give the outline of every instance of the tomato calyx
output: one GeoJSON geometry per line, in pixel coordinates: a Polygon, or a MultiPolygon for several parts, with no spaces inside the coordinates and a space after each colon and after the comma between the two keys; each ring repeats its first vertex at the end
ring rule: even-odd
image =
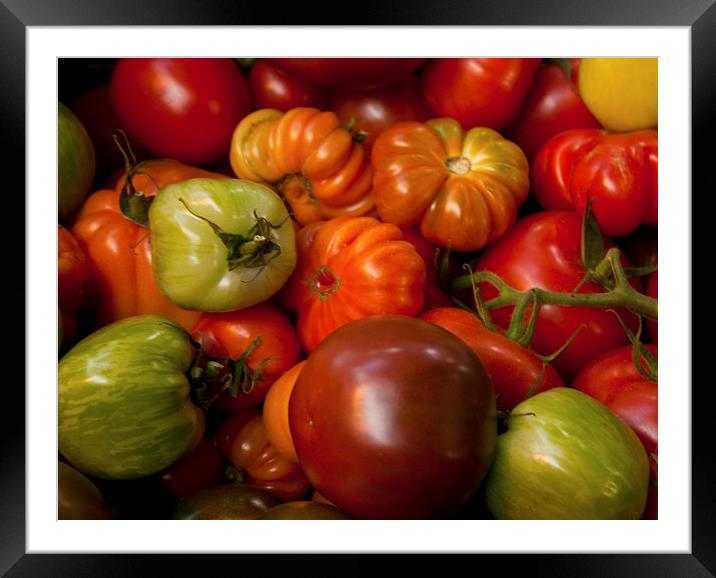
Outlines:
{"type": "Polygon", "coordinates": [[[240,393],[249,394],[255,389],[257,383],[263,381],[263,371],[276,358],[268,357],[260,361],[255,371],[249,367],[248,358],[262,343],[262,338],[256,337],[238,358],[209,356],[204,353],[203,344],[192,340],[192,344],[199,349],[193,365],[189,373],[192,384],[192,392],[197,403],[200,407],[207,409],[222,395],[227,392],[234,398],[238,397],[240,393]]]}
{"type": "Polygon", "coordinates": [[[286,220],[276,225],[272,224],[268,219],[261,217],[254,211],[255,224],[244,234],[226,232],[210,220],[194,212],[183,199],[179,197],[179,200],[190,214],[202,220],[208,224],[216,235],[224,244],[228,250],[227,261],[228,270],[231,271],[239,267],[252,268],[263,268],[272,260],[281,254],[281,246],[273,240],[274,236],[271,230],[281,228],[286,220]]]}
{"type": "Polygon", "coordinates": [[[646,379],[658,384],[658,358],[641,342],[641,335],[643,327],[643,321],[640,316],[638,320],[638,326],[636,334],[632,333],[617,311],[610,309],[609,312],[615,315],[618,321],[624,330],[632,345],[632,361],[639,374],[646,379]]]}
{"type": "Polygon", "coordinates": [[[125,161],[125,180],[120,192],[119,202],[120,210],[124,217],[145,228],[149,228],[149,208],[155,197],[148,196],[136,190],[134,183],[134,176],[143,175],[153,181],[158,191],[159,187],[154,181],[153,177],[142,169],[151,161],[138,162],[125,132],[120,129],[113,131],[112,137],[125,161]],[[124,140],[124,144],[120,143],[120,136],[124,140]]]}

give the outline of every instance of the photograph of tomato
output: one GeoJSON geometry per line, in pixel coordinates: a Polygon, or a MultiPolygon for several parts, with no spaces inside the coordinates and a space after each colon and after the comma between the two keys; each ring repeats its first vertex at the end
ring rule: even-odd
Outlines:
{"type": "Polygon", "coordinates": [[[58,68],[58,515],[59,519],[271,520],[658,520],[658,70],[656,58],[396,58],[261,58],[239,55],[221,58],[60,58],[58,68]]]}

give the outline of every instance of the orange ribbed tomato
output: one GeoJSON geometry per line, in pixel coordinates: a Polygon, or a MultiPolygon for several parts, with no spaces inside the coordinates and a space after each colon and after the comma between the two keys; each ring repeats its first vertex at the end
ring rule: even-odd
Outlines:
{"type": "Polygon", "coordinates": [[[372,192],[372,169],[362,144],[354,140],[353,134],[343,127],[335,112],[321,112],[317,108],[299,107],[284,113],[275,109],[260,109],[244,117],[233,132],[230,153],[231,168],[239,178],[264,183],[274,188],[286,201],[296,221],[302,225],[343,215],[357,216],[369,213],[375,207],[372,192]]]}
{"type": "MultiPolygon", "coordinates": [[[[114,321],[138,314],[152,314],[166,316],[190,331],[202,313],[180,309],[159,291],[153,276],[149,229],[138,224],[125,217],[120,209],[119,198],[126,177],[122,177],[114,190],[104,189],[95,192],[85,201],[71,229],[88,258],[93,286],[92,293],[96,300],[95,327],[99,328],[114,321]]],[[[170,160],[156,160],[143,163],[135,167],[132,182],[135,190],[148,198],[154,195],[164,186],[192,178],[229,178],[224,175],[213,173],[170,160]]]]}
{"type": "Polygon", "coordinates": [[[426,277],[425,262],[413,245],[404,239],[401,230],[393,224],[383,223],[372,217],[348,217],[344,216],[306,226],[297,235],[298,264],[294,273],[282,290],[282,298],[287,307],[298,313],[297,330],[304,350],[310,354],[321,341],[336,329],[352,320],[374,315],[393,314],[414,316],[423,308],[426,277]]]}
{"type": "Polygon", "coordinates": [[[421,123],[410,121],[398,123],[379,135],[372,149],[376,206],[382,220],[406,228],[418,225],[422,235],[432,243],[461,252],[476,251],[503,235],[515,222],[517,210],[527,197],[529,189],[529,164],[522,150],[492,129],[477,127],[465,132],[456,120],[441,118],[421,123]]]}

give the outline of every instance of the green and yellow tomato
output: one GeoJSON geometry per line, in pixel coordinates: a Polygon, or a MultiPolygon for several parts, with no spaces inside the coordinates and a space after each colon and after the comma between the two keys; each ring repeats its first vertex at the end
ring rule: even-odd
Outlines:
{"type": "Polygon", "coordinates": [[[167,186],[158,193],[149,210],[149,222],[152,235],[152,252],[154,275],[160,290],[177,305],[185,309],[205,311],[234,311],[265,301],[281,289],[296,266],[295,236],[290,216],[280,197],[269,189],[259,184],[236,179],[212,179],[198,178],[167,186]]]}
{"type": "Polygon", "coordinates": [[[536,395],[517,405],[508,420],[507,431],[498,437],[496,454],[486,481],[485,492],[488,509],[498,519],[639,519],[644,511],[649,485],[649,464],[645,450],[634,432],[603,404],[577,390],[566,388],[555,388],[536,395]]]}
{"type": "Polygon", "coordinates": [[[184,329],[167,319],[157,316],[138,316],[125,319],[104,327],[82,340],[63,356],[59,363],[58,430],[59,451],[73,466],[86,475],[106,479],[129,479],[143,477],[163,470],[194,448],[203,434],[205,425],[203,411],[190,400],[190,382],[186,374],[194,359],[194,351],[189,337],[184,329]]]}
{"type": "Polygon", "coordinates": [[[85,128],[72,111],[62,103],[58,103],[58,216],[61,221],[67,220],[77,210],[88,193],[95,177],[96,161],[94,146],[85,128]]]}

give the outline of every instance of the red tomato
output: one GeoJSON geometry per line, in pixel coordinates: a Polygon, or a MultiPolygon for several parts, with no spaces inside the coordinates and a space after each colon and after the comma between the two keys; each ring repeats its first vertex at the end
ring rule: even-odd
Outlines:
{"type": "Polygon", "coordinates": [[[422,122],[428,120],[431,114],[422,96],[419,79],[415,76],[409,76],[397,82],[378,88],[363,90],[343,90],[339,88],[329,93],[328,109],[335,112],[343,123],[352,124],[352,130],[365,132],[363,143],[369,150],[379,133],[400,121],[410,120],[422,122]]]}
{"type": "Polygon", "coordinates": [[[530,173],[530,180],[534,196],[540,205],[547,210],[569,211],[573,210],[570,189],[570,178],[576,161],[592,146],[594,142],[604,131],[597,129],[568,130],[552,137],[539,150],[531,164],[530,173]]]}
{"type": "Polygon", "coordinates": [[[178,498],[214,486],[220,482],[222,470],[222,464],[221,455],[213,440],[207,437],[203,437],[197,447],[159,475],[160,484],[172,495],[178,498]]]}
{"type": "Polygon", "coordinates": [[[564,383],[555,369],[548,363],[541,359],[532,351],[508,339],[503,333],[489,331],[475,314],[455,307],[444,307],[430,310],[422,314],[420,318],[440,326],[461,338],[478,356],[490,376],[497,398],[497,408],[510,410],[529,397],[540,392],[557,387],[564,387],[564,383]]]}
{"type": "MultiPolygon", "coordinates": [[[[593,361],[578,374],[571,386],[587,394],[605,404],[632,428],[639,438],[648,454],[656,454],[658,442],[658,385],[642,376],[633,363],[631,346],[626,346],[606,353],[593,361]]],[[[650,491],[649,501],[653,504],[647,506],[648,517],[656,513],[657,491],[650,491]]],[[[650,455],[652,483],[657,480],[656,462],[650,455]]],[[[657,345],[647,344],[648,350],[658,357],[657,345]]]]}
{"type": "Polygon", "coordinates": [[[505,136],[520,146],[531,161],[542,145],[553,136],[563,131],[573,129],[602,128],[600,123],[592,114],[579,96],[577,88],[577,77],[580,59],[573,58],[568,61],[571,76],[567,76],[561,65],[555,62],[543,63],[535,75],[534,82],[517,117],[505,131],[505,136]]]}
{"type": "Polygon", "coordinates": [[[240,413],[232,414],[220,424],[216,439],[221,454],[231,462],[241,475],[245,476],[248,483],[286,501],[302,499],[308,495],[310,485],[303,472],[300,465],[292,461],[279,452],[268,440],[260,411],[255,409],[250,409],[240,413]]]}
{"type": "Polygon", "coordinates": [[[221,393],[223,385],[221,379],[225,374],[211,382],[207,395],[211,398],[218,396],[211,405],[218,410],[231,413],[261,405],[272,383],[299,361],[301,350],[297,335],[291,323],[284,313],[271,303],[265,302],[248,308],[226,313],[204,313],[192,330],[193,339],[203,344],[203,351],[208,356],[238,360],[259,340],[246,359],[245,366],[250,373],[248,381],[240,384],[235,398],[229,390],[221,393]]]}
{"type": "MultiPolygon", "coordinates": [[[[574,212],[545,211],[528,216],[519,221],[507,235],[485,250],[473,266],[474,271],[492,271],[508,284],[521,291],[536,287],[551,291],[572,292],[583,279],[585,272],[581,259],[581,218],[574,212]]],[[[581,326],[585,325],[575,339],[553,363],[563,380],[569,381],[592,360],[601,354],[628,343],[628,337],[614,315],[600,308],[544,305],[539,312],[531,348],[545,356],[560,349],[581,326]]],[[[508,327],[513,307],[500,307],[491,312],[495,323],[504,328],[508,327]]],[[[637,327],[637,317],[620,308],[617,312],[634,332],[637,327]]],[[[605,290],[595,282],[587,282],[581,286],[578,293],[601,293],[605,290]]],[[[497,295],[492,284],[484,283],[479,286],[486,301],[497,295]]],[[[630,282],[637,290],[641,289],[641,279],[633,278],[630,282]]],[[[605,249],[615,245],[612,241],[605,237],[605,249]]],[[[624,257],[625,266],[632,265],[624,257]]]]}
{"type": "Polygon", "coordinates": [[[297,327],[300,340],[306,353],[312,353],[320,342],[336,329],[352,320],[368,316],[390,314],[415,315],[423,309],[426,274],[425,263],[413,245],[403,239],[403,234],[397,226],[369,217],[338,217],[327,221],[318,222],[305,226],[297,236],[298,263],[295,271],[282,291],[282,298],[288,308],[298,313],[297,327]]]}
{"type": "MultiPolygon", "coordinates": [[[[648,275],[646,283],[646,294],[651,297],[658,299],[658,271],[655,271],[649,275],[648,275]]],[[[655,321],[647,320],[646,325],[647,331],[649,336],[654,343],[658,343],[658,323],[655,321]]]]}
{"type": "Polygon", "coordinates": [[[385,85],[397,80],[414,71],[423,63],[426,59],[398,58],[271,58],[266,60],[278,68],[294,77],[328,88],[357,89],[372,88],[385,85]]]}
{"type": "Polygon", "coordinates": [[[340,328],[330,335],[306,361],[289,400],[289,421],[292,438],[302,467],[313,487],[328,500],[351,515],[360,518],[438,518],[455,513],[477,489],[486,474],[494,454],[497,432],[495,397],[487,373],[471,349],[448,331],[422,320],[405,316],[388,315],[359,319],[340,328]]]}
{"type": "Polygon", "coordinates": [[[476,127],[485,127],[500,131],[506,127],[515,119],[532,84],[535,73],[541,63],[541,59],[533,58],[446,58],[432,60],[421,68],[421,80],[425,99],[436,116],[454,118],[466,129],[476,127]]]}
{"type": "Polygon", "coordinates": [[[254,109],[273,108],[284,112],[296,107],[314,107],[320,109],[325,109],[327,96],[324,89],[294,78],[279,70],[264,60],[259,60],[252,67],[248,77],[248,81],[251,92],[254,109]]]}
{"type": "Polygon", "coordinates": [[[623,236],[635,232],[641,224],[658,226],[658,134],[654,130],[614,134],[596,129],[577,129],[559,133],[544,144],[537,154],[531,166],[531,182],[535,197],[542,207],[549,210],[575,210],[583,216],[588,197],[598,224],[603,233],[610,236],[623,236]]]}
{"type": "Polygon", "coordinates": [[[449,296],[441,287],[439,279],[439,272],[438,268],[439,264],[436,260],[438,248],[430,243],[418,232],[414,230],[403,230],[403,238],[414,246],[419,255],[423,258],[426,270],[425,295],[423,310],[428,310],[437,307],[448,307],[454,305],[449,296]]]}
{"type": "Polygon", "coordinates": [[[75,336],[77,328],[77,316],[78,310],[88,296],[90,277],[90,268],[86,255],[75,237],[66,229],[62,225],[58,225],[58,304],[62,317],[62,327],[63,341],[70,342],[75,336]]]}
{"type": "Polygon", "coordinates": [[[207,165],[224,159],[228,154],[232,132],[240,119],[250,111],[250,98],[248,86],[233,59],[165,58],[153,58],[143,59],[129,58],[120,60],[114,70],[111,82],[111,102],[118,119],[130,135],[155,156],[174,159],[189,164],[207,165]]]}

